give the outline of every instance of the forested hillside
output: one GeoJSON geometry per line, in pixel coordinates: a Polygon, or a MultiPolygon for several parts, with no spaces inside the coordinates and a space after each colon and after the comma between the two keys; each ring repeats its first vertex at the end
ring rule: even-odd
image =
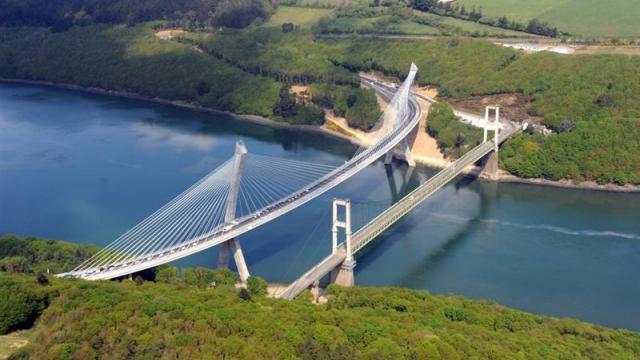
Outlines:
{"type": "Polygon", "coordinates": [[[263,0],[184,0],[180,1],[164,0],[138,0],[134,1],[122,0],[107,1],[101,0],[62,0],[50,1],[28,0],[0,0],[0,26],[46,26],[58,31],[64,30],[75,25],[81,26],[97,23],[125,23],[133,25],[139,22],[161,19],[179,21],[190,23],[198,23],[203,26],[220,26],[245,27],[258,18],[268,18],[272,11],[271,3],[263,0]]]}
{"type": "Polygon", "coordinates": [[[353,70],[379,70],[390,75],[404,77],[407,71],[406,64],[415,61],[419,68],[418,81],[423,84],[438,84],[440,97],[463,98],[469,96],[508,93],[520,93],[532,99],[527,111],[529,115],[543,117],[543,123],[557,132],[549,136],[526,134],[509,142],[501,156],[503,166],[514,174],[524,177],[542,177],[555,180],[563,179],[590,180],[600,183],[640,184],[640,124],[640,57],[613,55],[568,56],[548,53],[523,54],[482,41],[444,38],[435,41],[383,40],[360,40],[333,57],[333,61],[353,70]]]}
{"type": "MultiPolygon", "coordinates": [[[[277,18],[279,26],[254,24],[244,29],[219,29],[213,32],[184,32],[169,41],[154,37],[154,31],[176,23],[170,22],[153,22],[136,25],[89,25],[55,33],[42,27],[0,28],[0,77],[53,81],[114,90],[124,90],[151,97],[185,101],[198,105],[245,114],[256,114],[297,124],[321,124],[323,120],[321,105],[331,108],[339,115],[344,114],[352,126],[367,129],[375,120],[371,94],[358,89],[357,70],[375,70],[400,78],[404,77],[412,60],[419,65],[418,82],[423,85],[437,85],[442,98],[446,101],[493,94],[518,94],[528,101],[519,122],[533,116],[555,132],[551,135],[525,134],[508,142],[501,153],[502,167],[520,177],[540,177],[554,180],[595,181],[599,183],[640,184],[640,90],[640,57],[616,55],[563,55],[543,52],[527,54],[479,40],[444,36],[434,40],[367,39],[359,38],[317,39],[311,30],[298,28],[292,23],[277,18]],[[297,99],[287,91],[292,84],[311,85],[310,91],[317,98],[297,99]]],[[[454,143],[459,131],[452,129],[441,143],[454,143]]]]}
{"type": "Polygon", "coordinates": [[[57,273],[69,271],[83,261],[91,257],[97,250],[96,246],[88,245],[81,245],[59,241],[47,240],[32,237],[28,237],[23,239],[12,235],[0,236],[0,271],[12,273],[57,273]]]}
{"type": "MultiPolygon", "coordinates": [[[[264,286],[256,277],[245,291],[234,288],[235,274],[224,270],[162,268],[156,273],[156,282],[142,280],[108,281],[88,281],[0,272],[0,334],[35,325],[30,344],[13,355],[12,359],[77,359],[172,358],[178,356],[182,359],[245,358],[356,359],[442,359],[497,358],[636,359],[640,354],[640,334],[623,330],[615,330],[567,319],[554,319],[509,309],[488,301],[474,301],[452,296],[434,296],[426,292],[395,288],[350,288],[330,287],[328,304],[315,305],[304,295],[294,301],[264,298],[264,286]]],[[[81,246],[31,239],[4,238],[0,244],[12,243],[13,255],[29,257],[33,243],[44,248],[43,253],[54,253],[63,248],[81,250],[81,246]],[[25,246],[15,246],[22,240],[25,246]]]]}

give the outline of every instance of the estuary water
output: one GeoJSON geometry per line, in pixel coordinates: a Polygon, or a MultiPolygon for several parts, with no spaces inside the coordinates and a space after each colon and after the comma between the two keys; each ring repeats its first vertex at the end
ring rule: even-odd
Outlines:
{"type": "MultiPolygon", "coordinates": [[[[250,152],[338,166],[357,150],[353,145],[323,135],[270,128],[222,116],[194,112],[151,103],[40,86],[0,83],[0,232],[106,245],[231,156],[236,141],[244,140],[250,152]]],[[[572,317],[604,325],[640,331],[640,195],[561,189],[512,184],[492,184],[462,178],[447,186],[390,229],[357,259],[356,284],[372,286],[401,286],[494,301],[515,308],[560,317],[572,317]]],[[[379,161],[337,188],[297,210],[242,237],[241,241],[251,272],[274,282],[289,282],[330,253],[330,203],[335,196],[351,198],[356,228],[436,172],[425,167],[412,170],[399,163],[387,168],[379,161]]],[[[176,262],[178,266],[214,266],[218,251],[214,248],[176,262]]]]}

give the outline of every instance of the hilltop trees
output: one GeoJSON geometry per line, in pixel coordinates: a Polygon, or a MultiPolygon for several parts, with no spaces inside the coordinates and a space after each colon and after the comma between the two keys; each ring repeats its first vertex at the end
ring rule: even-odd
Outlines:
{"type": "Polygon", "coordinates": [[[5,235],[0,237],[0,271],[4,271],[14,273],[33,273],[46,272],[55,273],[68,271],[80,263],[93,255],[97,250],[96,246],[86,245],[81,245],[59,241],[47,240],[32,237],[28,237],[23,239],[12,235],[5,235]]]}
{"type": "Polygon", "coordinates": [[[183,20],[189,23],[209,24],[213,26],[245,27],[258,18],[268,18],[273,10],[269,2],[257,0],[185,0],[181,1],[163,0],[138,0],[134,1],[120,0],[107,1],[99,0],[62,0],[50,1],[28,0],[0,0],[0,26],[47,26],[59,31],[65,30],[72,26],[82,26],[98,23],[125,23],[131,26],[139,22],[162,19],[171,20],[183,20]]]}
{"type": "Polygon", "coordinates": [[[260,0],[221,0],[217,5],[212,18],[213,22],[216,26],[223,26],[237,28],[242,28],[247,26],[253,22],[256,18],[267,18],[269,14],[260,0]]]}

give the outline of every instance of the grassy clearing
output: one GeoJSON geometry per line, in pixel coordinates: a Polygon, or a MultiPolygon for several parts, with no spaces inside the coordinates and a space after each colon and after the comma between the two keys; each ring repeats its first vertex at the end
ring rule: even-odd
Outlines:
{"type": "Polygon", "coordinates": [[[334,10],[328,9],[308,8],[298,7],[280,6],[272,17],[265,25],[267,27],[279,27],[284,23],[292,23],[303,29],[307,29],[317,22],[320,18],[328,16],[332,14],[334,10]]]}
{"type": "Polygon", "coordinates": [[[414,15],[428,19],[442,25],[447,28],[447,32],[454,34],[462,34],[487,36],[504,37],[534,37],[535,35],[517,31],[503,29],[478,23],[455,18],[451,17],[441,16],[429,13],[414,11],[414,15]]]}
{"type": "Polygon", "coordinates": [[[0,359],[7,359],[12,353],[28,344],[30,340],[32,332],[29,330],[25,331],[18,331],[8,334],[0,336],[0,359]]]}
{"type": "Polygon", "coordinates": [[[281,1],[281,3],[294,3],[299,6],[311,7],[322,8],[334,8],[338,7],[359,6],[369,6],[374,0],[289,0],[287,1],[281,1]]]}
{"type": "Polygon", "coordinates": [[[497,18],[501,16],[506,16],[511,20],[525,22],[533,18],[548,22],[563,31],[583,36],[602,37],[625,37],[640,36],[640,22],[638,22],[638,14],[640,14],[640,3],[636,0],[539,0],[535,1],[523,0],[459,0],[458,3],[463,4],[469,9],[473,6],[482,7],[483,14],[488,17],[497,18]]]}
{"type": "Polygon", "coordinates": [[[388,15],[369,18],[345,17],[338,18],[333,21],[331,27],[333,30],[330,32],[346,33],[375,34],[391,34],[414,35],[440,35],[442,31],[435,27],[427,25],[419,24],[407,19],[402,19],[388,15]]]}

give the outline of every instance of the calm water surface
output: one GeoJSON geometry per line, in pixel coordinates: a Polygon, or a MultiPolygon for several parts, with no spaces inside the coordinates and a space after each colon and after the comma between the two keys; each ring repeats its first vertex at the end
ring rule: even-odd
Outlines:
{"type": "MultiPolygon", "coordinates": [[[[315,134],[297,133],[238,122],[224,117],[196,113],[147,103],[36,86],[0,84],[0,232],[60,239],[81,243],[107,244],[232,155],[236,140],[245,140],[250,152],[327,164],[341,164],[357,150],[349,144],[315,134]]],[[[503,184],[489,184],[462,179],[446,187],[380,237],[378,243],[358,259],[356,282],[361,285],[409,287],[491,300],[520,309],[557,316],[574,317],[599,324],[640,330],[640,196],[503,184]]],[[[421,168],[411,171],[399,163],[388,169],[380,161],[337,188],[301,208],[242,237],[241,241],[252,272],[273,281],[290,281],[330,252],[330,202],[333,197],[351,197],[356,225],[361,224],[433,174],[433,170],[421,168]]],[[[212,249],[179,261],[180,266],[211,266],[216,263],[217,249],[212,249]]]]}

